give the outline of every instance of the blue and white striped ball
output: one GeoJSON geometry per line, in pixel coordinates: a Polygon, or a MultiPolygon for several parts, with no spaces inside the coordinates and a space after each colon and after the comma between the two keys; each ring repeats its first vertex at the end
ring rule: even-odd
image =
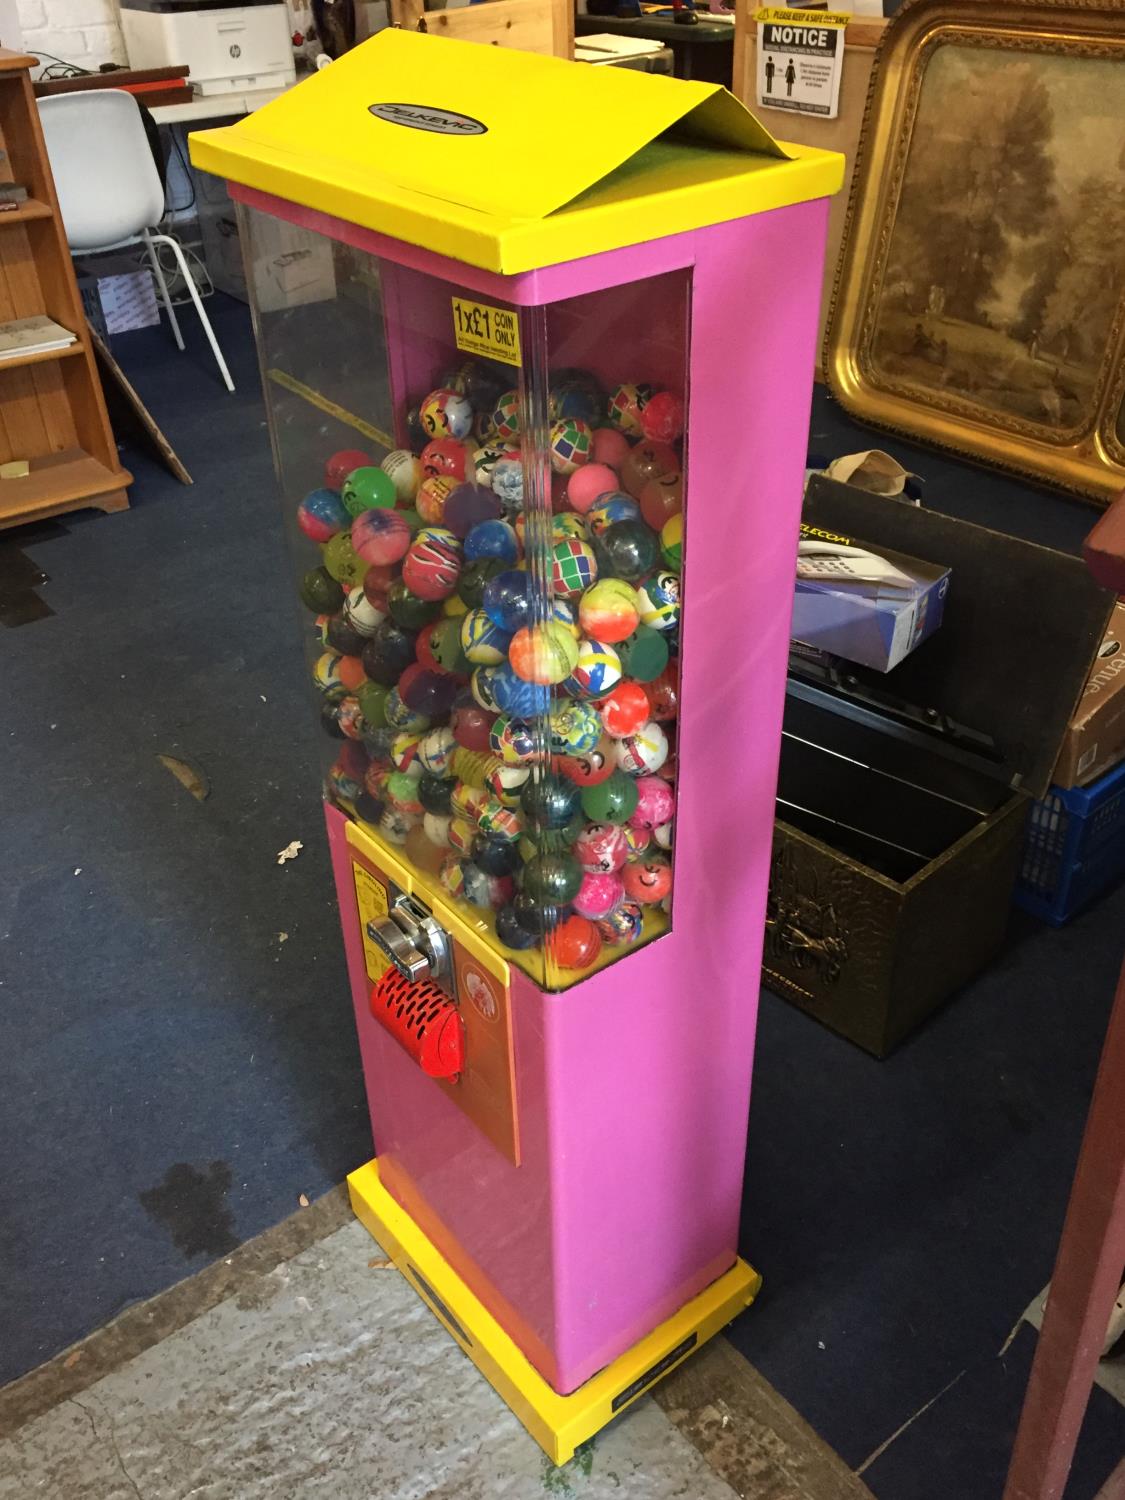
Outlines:
{"type": "Polygon", "coordinates": [[[419,746],[419,758],[425,770],[432,775],[444,777],[449,775],[453,757],[459,746],[449,726],[439,726],[425,734],[419,746]]]}

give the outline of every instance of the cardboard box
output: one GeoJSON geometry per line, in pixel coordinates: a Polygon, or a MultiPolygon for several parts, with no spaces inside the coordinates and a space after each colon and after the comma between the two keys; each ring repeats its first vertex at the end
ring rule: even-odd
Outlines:
{"type": "Polygon", "coordinates": [[[196,189],[196,205],[205,265],[213,285],[217,290],[244,302],[249,301],[236,208],[230,198],[225,181],[205,173],[192,172],[192,180],[196,189]]]}
{"type": "Polygon", "coordinates": [[[1053,777],[1054,784],[1064,789],[1088,785],[1125,758],[1125,602],[1118,602],[1076,710],[1070,721],[1053,777]]]}
{"type": "Polygon", "coordinates": [[[940,627],[949,585],[950,569],[883,546],[873,549],[861,540],[802,523],[791,634],[797,644],[887,673],[940,627]]]}

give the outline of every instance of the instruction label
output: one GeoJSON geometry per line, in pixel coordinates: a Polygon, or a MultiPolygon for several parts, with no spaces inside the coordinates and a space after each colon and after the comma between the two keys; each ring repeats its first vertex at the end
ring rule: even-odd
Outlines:
{"type": "Polygon", "coordinates": [[[754,13],[758,28],[757,67],[757,102],[761,107],[807,113],[829,119],[837,116],[843,63],[845,30],[849,16],[845,14],[767,6],[754,13]]]}
{"type": "Polygon", "coordinates": [[[451,302],[456,347],[463,351],[518,366],[521,362],[518,314],[513,310],[454,297],[451,302]]]}
{"type": "Polygon", "coordinates": [[[370,980],[375,983],[391,965],[391,961],[380,947],[368,936],[367,927],[369,922],[388,914],[389,908],[387,893],[383,884],[362,865],[353,862],[353,867],[358,913],[365,957],[365,967],[370,980]]]}

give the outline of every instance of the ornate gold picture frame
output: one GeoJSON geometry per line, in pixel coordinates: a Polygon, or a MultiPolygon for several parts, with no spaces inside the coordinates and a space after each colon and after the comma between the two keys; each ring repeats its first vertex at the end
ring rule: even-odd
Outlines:
{"type": "Polygon", "coordinates": [[[910,0],[884,36],[868,106],[826,337],[825,364],[832,392],[855,417],[1105,502],[1125,488],[1125,0],[910,0]]]}

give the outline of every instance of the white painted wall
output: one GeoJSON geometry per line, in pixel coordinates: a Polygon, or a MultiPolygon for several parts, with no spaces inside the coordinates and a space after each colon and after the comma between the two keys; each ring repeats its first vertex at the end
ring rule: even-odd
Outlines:
{"type": "Polygon", "coordinates": [[[48,54],[94,71],[104,62],[125,63],[126,56],[114,0],[18,0],[18,12],[23,34],[23,46],[30,51],[48,54]]]}

